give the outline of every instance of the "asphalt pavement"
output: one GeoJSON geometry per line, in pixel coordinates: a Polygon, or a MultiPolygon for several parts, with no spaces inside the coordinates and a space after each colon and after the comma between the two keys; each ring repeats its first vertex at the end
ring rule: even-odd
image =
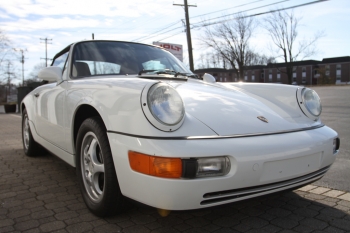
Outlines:
{"type": "Polygon", "coordinates": [[[340,153],[338,154],[335,162],[330,169],[322,179],[314,184],[334,189],[342,190],[350,192],[350,85],[346,86],[338,86],[316,87],[311,87],[317,92],[321,99],[323,107],[321,117],[322,122],[333,129],[338,132],[340,139],[340,153]]]}

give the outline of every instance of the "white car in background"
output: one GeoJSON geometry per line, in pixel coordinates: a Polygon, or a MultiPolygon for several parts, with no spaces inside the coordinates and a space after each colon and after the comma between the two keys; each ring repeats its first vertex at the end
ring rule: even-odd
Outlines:
{"type": "Polygon", "coordinates": [[[23,144],[26,155],[34,157],[42,146],[76,168],[83,198],[88,208],[99,217],[122,212],[126,197],[160,209],[173,210],[196,209],[224,204],[288,189],[294,189],[319,179],[325,174],[334,161],[339,149],[339,139],[337,133],[320,122],[321,102],[316,92],[308,88],[288,85],[249,83],[218,84],[211,75],[205,74],[202,81],[170,53],[159,47],[136,43],[113,41],[83,41],[69,45],[55,56],[51,66],[41,70],[38,77],[50,83],[39,87],[26,96],[21,104],[23,144]]]}

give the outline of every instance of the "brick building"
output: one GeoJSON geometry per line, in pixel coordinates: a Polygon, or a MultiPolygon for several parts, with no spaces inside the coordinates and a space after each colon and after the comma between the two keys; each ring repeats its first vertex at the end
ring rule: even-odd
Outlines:
{"type": "MultiPolygon", "coordinates": [[[[323,83],[340,84],[350,83],[350,56],[342,57],[326,58],[321,61],[315,60],[311,60],[297,61],[293,63],[294,70],[292,84],[305,85],[315,85],[323,83]]],[[[285,84],[289,82],[286,73],[286,68],[285,63],[270,63],[267,65],[248,66],[244,68],[243,82],[249,82],[276,83],[281,83],[285,84]]],[[[233,69],[213,68],[206,69],[199,69],[194,72],[201,77],[205,74],[203,73],[208,73],[214,76],[218,82],[234,82],[239,81],[237,72],[233,69]]]]}

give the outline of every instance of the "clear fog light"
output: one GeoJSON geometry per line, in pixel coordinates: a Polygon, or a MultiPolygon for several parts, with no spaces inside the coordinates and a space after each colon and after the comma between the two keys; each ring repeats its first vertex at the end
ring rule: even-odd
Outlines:
{"type": "Polygon", "coordinates": [[[215,157],[213,158],[199,158],[197,161],[198,167],[196,175],[196,177],[200,177],[219,176],[227,175],[230,170],[231,164],[230,166],[230,161],[228,157],[215,157]]]}

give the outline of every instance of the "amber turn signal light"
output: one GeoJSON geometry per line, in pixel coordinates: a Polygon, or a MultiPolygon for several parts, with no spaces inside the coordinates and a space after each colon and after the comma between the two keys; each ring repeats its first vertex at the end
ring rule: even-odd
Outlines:
{"type": "Polygon", "coordinates": [[[145,174],[158,177],[167,178],[180,178],[182,174],[182,162],[180,158],[169,158],[153,156],[148,155],[132,151],[128,152],[129,161],[131,168],[135,171],[145,174]]]}

